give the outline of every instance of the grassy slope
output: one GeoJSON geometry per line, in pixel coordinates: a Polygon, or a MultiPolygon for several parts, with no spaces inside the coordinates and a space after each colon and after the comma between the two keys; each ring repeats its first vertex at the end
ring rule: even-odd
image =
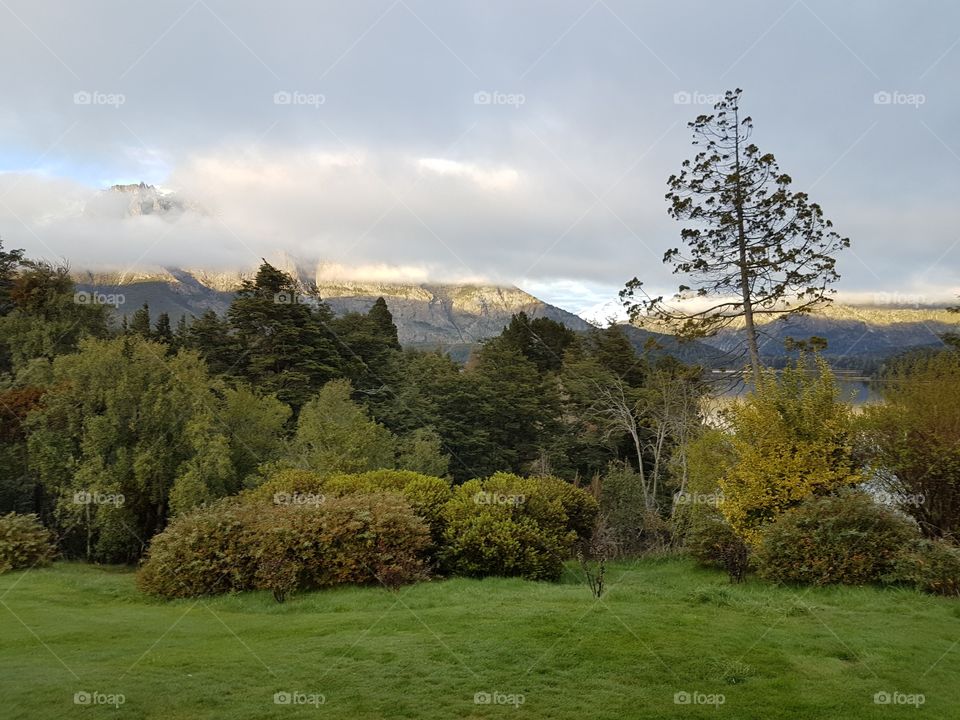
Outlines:
{"type": "Polygon", "coordinates": [[[132,718],[283,718],[297,716],[341,718],[670,718],[835,718],[914,717],[914,707],[875,706],[872,695],[880,690],[925,694],[923,718],[960,717],[960,645],[960,603],[906,591],[863,588],[780,589],[755,581],[731,587],[720,574],[701,570],[682,560],[617,564],[607,575],[613,589],[599,604],[572,575],[558,586],[505,579],[440,581],[406,588],[398,595],[376,588],[349,588],[297,595],[281,606],[264,593],[168,603],[147,600],[136,592],[131,572],[72,564],[0,576],[0,715],[8,719],[113,716],[132,718]],[[74,692],[124,693],[127,702],[119,709],[73,705],[74,692]],[[274,705],[273,694],[283,690],[325,694],[326,704],[317,708],[274,705]],[[722,707],[676,705],[673,696],[678,691],[725,694],[722,707]],[[475,705],[474,693],[496,691],[525,695],[522,707],[475,705]]]}

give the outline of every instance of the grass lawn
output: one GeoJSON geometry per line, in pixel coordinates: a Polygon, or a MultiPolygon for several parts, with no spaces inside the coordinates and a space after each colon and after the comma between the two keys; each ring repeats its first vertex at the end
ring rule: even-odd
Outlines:
{"type": "Polygon", "coordinates": [[[739,587],[681,558],[615,564],[608,572],[609,593],[598,603],[572,573],[560,585],[505,579],[436,581],[406,588],[395,594],[379,588],[348,588],[295,595],[281,606],[266,592],[190,601],[160,602],[139,595],[130,571],[71,563],[0,576],[0,718],[114,717],[179,719],[212,718],[556,718],[632,720],[636,718],[841,719],[907,717],[960,718],[960,602],[907,591],[864,588],[784,589],[751,580],[739,587]],[[889,693],[899,703],[875,704],[875,693],[889,693]],[[290,704],[276,704],[277,692],[296,694],[290,704]],[[689,704],[675,702],[677,693],[688,693],[689,704]]]}

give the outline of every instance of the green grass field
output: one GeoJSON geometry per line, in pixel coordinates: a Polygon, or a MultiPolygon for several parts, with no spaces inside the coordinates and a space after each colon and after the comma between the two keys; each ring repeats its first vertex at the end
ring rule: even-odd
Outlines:
{"type": "Polygon", "coordinates": [[[0,718],[112,717],[181,719],[209,718],[558,718],[631,720],[635,718],[819,718],[960,717],[960,602],[905,591],[864,588],[784,589],[753,580],[731,587],[722,574],[701,570],[682,558],[616,564],[608,573],[609,593],[598,602],[572,572],[558,585],[507,579],[434,581],[392,592],[377,588],[350,588],[299,594],[280,606],[265,592],[191,601],[158,602],[138,594],[131,571],[69,563],[0,577],[0,718]],[[889,693],[896,703],[875,704],[875,693],[889,693]]]}

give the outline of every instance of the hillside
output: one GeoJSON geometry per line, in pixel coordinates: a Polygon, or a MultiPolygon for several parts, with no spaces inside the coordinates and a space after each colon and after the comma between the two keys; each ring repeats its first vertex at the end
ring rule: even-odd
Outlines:
{"type": "MultiPolygon", "coordinates": [[[[393,284],[317,279],[298,272],[299,279],[316,283],[321,296],[337,314],[354,311],[365,312],[380,295],[385,298],[397,325],[401,343],[412,346],[470,346],[499,333],[513,314],[523,311],[531,317],[548,317],[578,331],[588,330],[591,324],[571,313],[546,303],[515,287],[430,284],[393,284]]],[[[228,308],[233,291],[244,277],[238,273],[217,274],[176,268],[166,268],[160,271],[124,275],[88,272],[74,273],[80,290],[123,295],[125,301],[118,311],[129,316],[146,301],[154,314],[167,312],[174,322],[182,315],[199,315],[209,309],[222,313],[228,308]]]]}

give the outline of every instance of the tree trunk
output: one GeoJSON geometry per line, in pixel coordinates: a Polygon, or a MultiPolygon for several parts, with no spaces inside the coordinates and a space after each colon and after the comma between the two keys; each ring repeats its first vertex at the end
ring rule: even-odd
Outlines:
{"type": "Polygon", "coordinates": [[[744,218],[743,197],[740,158],[739,121],[739,111],[735,110],[734,114],[735,124],[735,171],[736,175],[735,198],[735,205],[737,221],[737,239],[739,254],[739,264],[744,319],[753,378],[755,386],[759,384],[761,371],[761,367],[756,330],[754,322],[747,252],[747,240],[745,231],[744,218]]]}

